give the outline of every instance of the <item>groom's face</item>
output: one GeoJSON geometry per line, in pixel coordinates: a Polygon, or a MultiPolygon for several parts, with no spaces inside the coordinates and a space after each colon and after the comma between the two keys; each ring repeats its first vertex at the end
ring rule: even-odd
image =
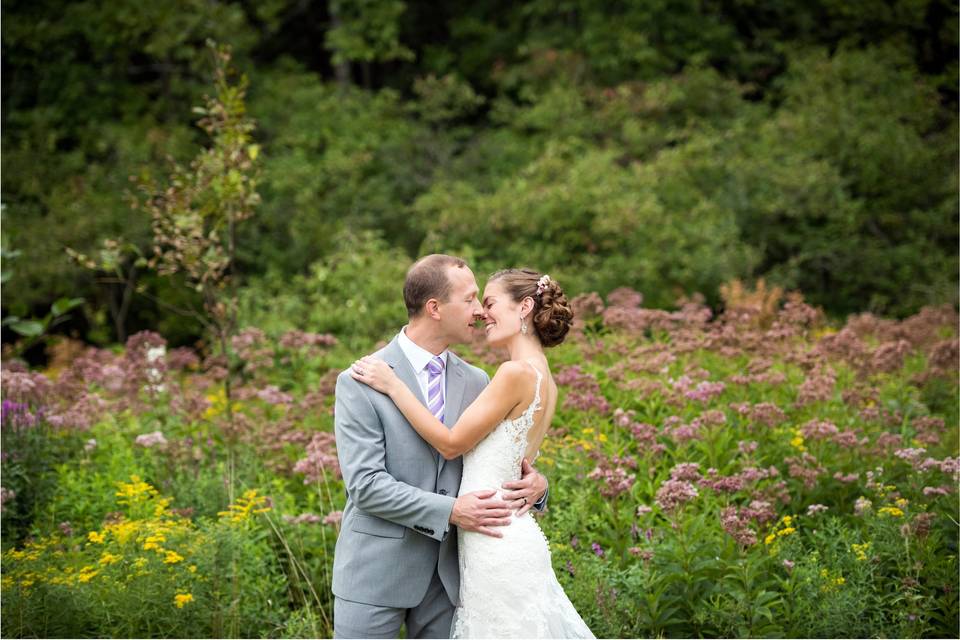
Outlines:
{"type": "Polygon", "coordinates": [[[470,342],[476,330],[475,324],[482,314],[482,307],[478,298],[479,290],[474,275],[468,267],[449,267],[447,273],[451,286],[448,301],[439,304],[439,311],[441,318],[441,326],[450,344],[470,342]]]}

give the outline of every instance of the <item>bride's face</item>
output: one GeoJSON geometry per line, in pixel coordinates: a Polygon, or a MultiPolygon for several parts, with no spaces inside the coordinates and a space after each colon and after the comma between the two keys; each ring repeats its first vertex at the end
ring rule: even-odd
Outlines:
{"type": "Polygon", "coordinates": [[[511,297],[503,288],[498,281],[488,282],[483,294],[483,319],[485,326],[485,334],[487,342],[493,346],[501,345],[520,332],[521,323],[520,319],[521,305],[513,301],[511,297]]]}

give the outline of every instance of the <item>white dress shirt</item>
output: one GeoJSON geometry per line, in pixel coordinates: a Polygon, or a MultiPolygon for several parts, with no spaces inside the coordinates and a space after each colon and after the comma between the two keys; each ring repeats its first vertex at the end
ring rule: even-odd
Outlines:
{"type": "MultiPolygon", "coordinates": [[[[426,365],[434,358],[433,354],[415,343],[405,334],[405,327],[398,333],[398,344],[414,370],[424,399],[428,397],[429,372],[426,365]]],[[[446,380],[446,370],[448,350],[444,350],[439,356],[444,361],[444,367],[440,377],[445,400],[446,380]]]]}

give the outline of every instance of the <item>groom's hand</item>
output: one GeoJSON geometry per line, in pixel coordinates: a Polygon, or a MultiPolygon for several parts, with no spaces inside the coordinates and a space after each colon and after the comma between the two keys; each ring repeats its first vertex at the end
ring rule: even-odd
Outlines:
{"type": "Polygon", "coordinates": [[[502,500],[495,498],[496,490],[483,490],[465,494],[457,498],[450,517],[451,523],[463,530],[481,533],[489,536],[502,538],[503,534],[496,530],[495,527],[510,525],[512,512],[502,500]]]}
{"type": "Polygon", "coordinates": [[[546,478],[534,469],[528,460],[524,457],[521,468],[521,480],[508,482],[502,484],[502,498],[507,502],[510,509],[515,509],[517,518],[524,514],[538,502],[546,492],[548,486],[546,478]]]}

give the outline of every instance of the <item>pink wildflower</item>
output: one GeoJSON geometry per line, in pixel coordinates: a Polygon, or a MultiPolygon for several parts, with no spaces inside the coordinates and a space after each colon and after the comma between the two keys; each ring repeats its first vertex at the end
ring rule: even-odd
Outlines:
{"type": "Polygon", "coordinates": [[[288,405],[293,402],[293,398],[291,395],[281,391],[276,385],[268,385],[257,392],[257,397],[267,403],[274,405],[288,405]]]}
{"type": "Polygon", "coordinates": [[[833,478],[841,482],[846,483],[851,483],[859,480],[859,473],[844,474],[838,471],[834,473],[833,478]]]}
{"type": "Polygon", "coordinates": [[[666,480],[657,492],[655,502],[663,511],[672,511],[698,496],[698,489],[688,481],[666,480]]]}
{"type": "Polygon", "coordinates": [[[14,500],[16,496],[16,492],[2,487],[0,487],[0,512],[4,512],[6,509],[6,505],[14,500]]]}
{"type": "Polygon", "coordinates": [[[672,480],[683,481],[691,481],[698,482],[702,477],[699,471],[699,463],[680,463],[671,468],[670,476],[672,480]]]}
{"type": "Polygon", "coordinates": [[[729,534],[740,545],[745,547],[753,545],[757,543],[757,534],[741,516],[736,507],[731,506],[723,509],[720,514],[721,525],[725,532],[729,534]]]}
{"type": "Polygon", "coordinates": [[[155,446],[159,446],[161,447],[165,446],[169,443],[161,431],[156,431],[151,433],[138,435],[135,441],[135,444],[148,448],[155,446]]]}
{"type": "Polygon", "coordinates": [[[340,465],[334,448],[335,442],[335,435],[329,432],[317,432],[306,447],[307,457],[298,461],[293,468],[294,473],[301,473],[305,474],[304,484],[311,484],[320,480],[325,470],[331,470],[338,478],[340,474],[340,465]]]}
{"type": "Polygon", "coordinates": [[[759,443],[755,441],[738,441],[738,449],[742,455],[749,455],[753,453],[758,449],[759,443]]]}

